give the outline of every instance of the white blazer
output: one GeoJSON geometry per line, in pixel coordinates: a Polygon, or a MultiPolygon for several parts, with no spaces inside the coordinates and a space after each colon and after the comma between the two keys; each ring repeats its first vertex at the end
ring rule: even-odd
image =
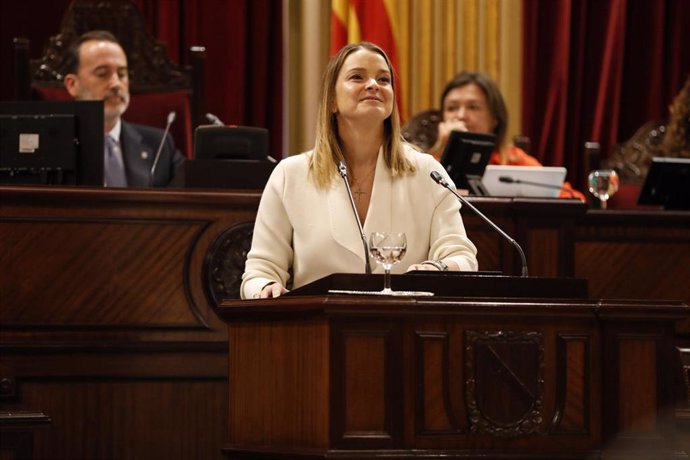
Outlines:
{"type": "MultiPolygon", "coordinates": [[[[242,298],[250,299],[271,281],[279,281],[284,287],[290,277],[288,270],[292,269],[294,289],[333,273],[365,273],[364,249],[356,221],[343,180],[338,175],[327,189],[317,188],[307,173],[311,151],[284,159],[275,168],[263,192],[256,219],[251,249],[247,259],[241,287],[242,298]]],[[[370,203],[363,226],[366,237],[376,231],[401,231],[406,233],[408,244],[407,251],[401,263],[393,266],[392,273],[404,273],[410,265],[429,259],[439,259],[456,262],[462,271],[477,271],[476,247],[467,237],[459,211],[460,203],[444,188],[434,183],[430,176],[431,171],[438,171],[452,184],[445,170],[432,156],[404,146],[404,152],[416,167],[417,172],[393,179],[385,162],[382,148],[379,153],[370,203]]],[[[381,274],[384,270],[372,259],[372,272],[381,274]]]]}

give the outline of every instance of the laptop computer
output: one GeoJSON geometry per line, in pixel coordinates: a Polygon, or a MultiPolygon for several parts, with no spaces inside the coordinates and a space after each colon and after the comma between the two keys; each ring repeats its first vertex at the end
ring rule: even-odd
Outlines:
{"type": "Polygon", "coordinates": [[[485,170],[482,180],[483,185],[491,196],[528,197],[554,198],[558,197],[566,175],[566,167],[518,166],[488,165],[485,170]]]}

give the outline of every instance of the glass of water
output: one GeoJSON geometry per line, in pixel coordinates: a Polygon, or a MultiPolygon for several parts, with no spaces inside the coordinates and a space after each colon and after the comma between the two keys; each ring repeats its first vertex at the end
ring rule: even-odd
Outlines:
{"type": "Polygon", "coordinates": [[[592,171],[588,176],[588,188],[590,192],[601,201],[601,208],[606,210],[608,199],[617,192],[619,185],[619,179],[615,170],[611,169],[601,169],[592,171]]]}
{"type": "Polygon", "coordinates": [[[395,293],[391,288],[391,280],[390,271],[393,265],[400,262],[406,253],[407,243],[405,233],[399,232],[373,232],[370,237],[369,246],[369,251],[378,264],[382,265],[384,269],[384,287],[380,294],[391,295],[395,295],[395,293]]]}

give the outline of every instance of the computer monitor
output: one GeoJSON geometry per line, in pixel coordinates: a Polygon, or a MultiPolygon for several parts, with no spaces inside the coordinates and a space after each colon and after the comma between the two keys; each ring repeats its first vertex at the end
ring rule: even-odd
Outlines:
{"type": "Polygon", "coordinates": [[[14,101],[12,102],[0,102],[0,183],[103,186],[104,123],[103,101],[14,101]]]}
{"type": "Polygon", "coordinates": [[[662,157],[654,157],[652,161],[641,192],[638,199],[638,205],[659,205],[666,209],[679,209],[690,210],[690,159],[662,157]]]}
{"type": "Polygon", "coordinates": [[[496,136],[492,134],[454,131],[450,134],[449,140],[442,155],[441,162],[458,189],[468,189],[472,195],[487,195],[481,181],[485,169],[495,148],[496,136]]]}
{"type": "Polygon", "coordinates": [[[194,138],[194,150],[193,159],[187,160],[181,173],[176,176],[174,185],[189,188],[225,188],[258,190],[263,189],[277,161],[269,156],[269,131],[264,128],[236,126],[203,125],[196,128],[194,138]]]}
{"type": "Polygon", "coordinates": [[[241,126],[229,126],[203,125],[196,128],[194,138],[194,159],[244,160],[268,161],[269,131],[264,128],[241,126]]]}

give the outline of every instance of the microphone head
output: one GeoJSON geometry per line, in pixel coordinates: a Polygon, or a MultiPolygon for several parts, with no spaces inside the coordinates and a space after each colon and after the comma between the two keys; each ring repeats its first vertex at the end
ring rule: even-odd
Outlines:
{"type": "Polygon", "coordinates": [[[436,183],[445,187],[447,186],[447,183],[441,174],[437,171],[431,171],[430,176],[436,183]]]}
{"type": "Polygon", "coordinates": [[[512,177],[506,176],[500,176],[499,178],[499,182],[506,183],[514,183],[515,181],[512,177]]]}
{"type": "Polygon", "coordinates": [[[176,112],[174,111],[170,111],[167,117],[167,123],[169,124],[173,123],[176,117],[176,112]]]}

